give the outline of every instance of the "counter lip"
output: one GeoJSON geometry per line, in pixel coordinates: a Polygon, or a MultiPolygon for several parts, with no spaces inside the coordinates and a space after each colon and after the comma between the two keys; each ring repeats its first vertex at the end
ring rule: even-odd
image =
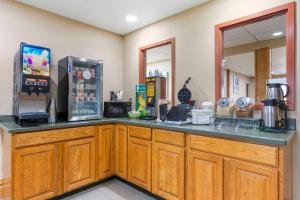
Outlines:
{"type": "Polygon", "coordinates": [[[258,130],[245,130],[245,129],[237,131],[232,128],[217,129],[206,125],[182,125],[182,126],[166,124],[162,124],[155,121],[156,120],[150,121],[134,120],[123,118],[106,118],[99,120],[95,120],[75,122],[61,122],[54,124],[47,124],[39,126],[31,127],[21,127],[14,123],[11,116],[0,116],[0,129],[11,134],[17,134],[50,130],[59,129],[79,127],[86,126],[96,125],[115,124],[120,124],[145,127],[186,133],[204,136],[244,142],[272,146],[288,146],[295,136],[296,130],[287,131],[286,133],[265,133],[258,130]],[[19,127],[13,128],[8,126],[14,125],[19,127]]]}

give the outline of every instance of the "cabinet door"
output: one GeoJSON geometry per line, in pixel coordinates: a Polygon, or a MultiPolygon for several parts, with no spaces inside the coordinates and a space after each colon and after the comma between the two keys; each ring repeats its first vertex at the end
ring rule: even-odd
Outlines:
{"type": "Polygon", "coordinates": [[[276,169],[246,162],[233,160],[226,160],[225,165],[225,199],[228,200],[277,200],[278,198],[278,183],[277,185],[278,177],[278,173],[276,169]]]}
{"type": "Polygon", "coordinates": [[[99,127],[98,144],[98,167],[99,165],[98,172],[98,179],[103,179],[114,175],[114,126],[112,125],[106,125],[108,126],[103,126],[99,127]]]}
{"type": "Polygon", "coordinates": [[[94,137],[91,138],[81,139],[70,141],[64,143],[64,164],[63,162],[64,170],[64,182],[63,184],[64,188],[64,192],[72,190],[80,187],[86,185],[95,181],[95,141],[94,137]]]}
{"type": "Polygon", "coordinates": [[[29,147],[21,149],[14,151],[15,156],[14,167],[14,180],[13,187],[14,199],[18,200],[25,199],[47,199],[57,195],[58,169],[59,164],[58,157],[58,150],[57,145],[53,144],[49,145],[44,145],[33,147],[29,147]]]}
{"type": "Polygon", "coordinates": [[[223,200],[223,158],[218,156],[202,152],[190,151],[188,154],[188,174],[187,199],[208,200],[223,200]]]}
{"type": "Polygon", "coordinates": [[[149,191],[151,191],[151,141],[140,139],[129,137],[128,146],[128,180],[133,183],[149,191]]]}
{"type": "Polygon", "coordinates": [[[184,185],[185,161],[184,157],[185,151],[183,147],[174,146],[157,142],[153,142],[152,161],[152,192],[166,199],[173,200],[184,200],[184,185]]]}
{"type": "Polygon", "coordinates": [[[117,125],[115,131],[116,129],[115,138],[115,171],[116,175],[125,179],[127,179],[127,126],[121,125],[117,125]]]}

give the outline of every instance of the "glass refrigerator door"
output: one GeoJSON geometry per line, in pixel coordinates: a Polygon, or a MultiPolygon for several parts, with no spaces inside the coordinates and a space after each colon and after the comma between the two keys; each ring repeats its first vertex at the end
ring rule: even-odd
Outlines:
{"type": "Polygon", "coordinates": [[[102,77],[102,70],[101,64],[86,64],[88,63],[82,64],[77,64],[73,62],[72,73],[72,83],[71,87],[72,89],[71,102],[69,102],[69,116],[69,120],[72,121],[91,119],[97,119],[101,118],[102,109],[101,106],[102,102],[102,96],[101,98],[102,92],[102,77]]]}

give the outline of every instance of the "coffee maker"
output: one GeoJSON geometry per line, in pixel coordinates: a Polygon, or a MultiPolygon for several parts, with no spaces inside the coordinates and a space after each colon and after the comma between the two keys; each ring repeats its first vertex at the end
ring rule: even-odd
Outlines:
{"type": "Polygon", "coordinates": [[[267,86],[266,93],[266,100],[264,101],[264,105],[262,119],[262,128],[265,129],[274,129],[279,130],[288,128],[287,127],[287,107],[286,103],[284,99],[287,97],[288,93],[288,86],[287,84],[277,83],[267,83],[266,86],[267,86]],[[283,91],[282,86],[286,87],[286,90],[285,95],[283,91]]]}
{"type": "Polygon", "coordinates": [[[31,45],[25,43],[21,43],[20,48],[16,54],[14,58],[14,73],[13,96],[13,114],[16,120],[16,122],[22,125],[27,122],[31,123],[44,122],[48,122],[49,115],[46,111],[46,105],[47,95],[50,89],[50,49],[43,47],[31,45]]]}

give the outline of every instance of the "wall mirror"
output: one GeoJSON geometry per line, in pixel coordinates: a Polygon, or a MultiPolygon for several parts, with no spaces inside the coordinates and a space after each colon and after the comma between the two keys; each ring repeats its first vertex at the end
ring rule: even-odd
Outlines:
{"type": "MultiPolygon", "coordinates": [[[[289,88],[288,95],[286,99],[290,110],[294,110],[295,78],[295,18],[294,3],[290,3],[285,5],[268,10],[246,17],[221,24],[216,26],[216,100],[222,97],[229,97],[234,100],[242,96],[245,96],[263,100],[266,96],[266,82],[273,82],[287,84],[289,88]]],[[[283,91],[287,93],[287,88],[282,86],[283,91]]]]}
{"type": "Polygon", "coordinates": [[[139,79],[140,84],[145,82],[145,77],[165,77],[166,81],[166,99],[171,99],[174,103],[175,77],[175,38],[170,39],[166,40],[143,47],[139,49],[139,79]]]}

